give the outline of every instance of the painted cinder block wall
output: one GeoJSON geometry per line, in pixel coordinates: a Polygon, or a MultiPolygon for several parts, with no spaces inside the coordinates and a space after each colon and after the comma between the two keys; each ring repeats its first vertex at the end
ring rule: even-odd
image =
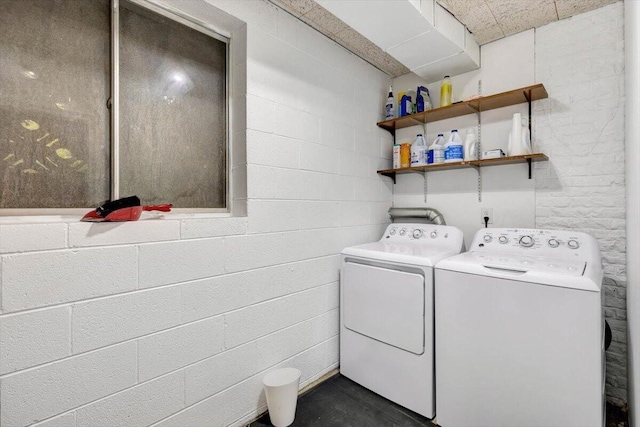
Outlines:
{"type": "Polygon", "coordinates": [[[0,425],[78,426],[115,425],[212,426],[241,425],[265,409],[261,380],[267,371],[284,365],[301,368],[303,387],[338,366],[338,254],[343,247],[378,239],[386,225],[392,197],[391,185],[374,172],[390,163],[391,135],[377,127],[390,78],[267,1],[250,1],[164,1],[174,7],[200,11],[202,21],[214,15],[211,4],[246,23],[246,61],[237,55],[235,88],[243,91],[242,77],[246,68],[246,94],[233,100],[246,106],[246,116],[232,118],[247,125],[233,134],[240,147],[246,142],[246,155],[234,151],[234,174],[238,170],[235,186],[246,185],[248,215],[235,217],[171,216],[163,220],[115,224],[93,224],[70,221],[23,223],[0,222],[0,377],[0,425]]]}

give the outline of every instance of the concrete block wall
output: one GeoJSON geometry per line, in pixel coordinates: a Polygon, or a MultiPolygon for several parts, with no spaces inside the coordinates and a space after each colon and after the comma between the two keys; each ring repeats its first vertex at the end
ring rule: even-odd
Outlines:
{"type": "Polygon", "coordinates": [[[234,153],[234,184],[247,186],[247,216],[230,217],[170,214],[162,220],[112,224],[81,223],[74,219],[0,219],[0,425],[5,426],[144,426],[215,426],[242,425],[266,409],[261,380],[267,371],[286,365],[301,368],[303,387],[338,366],[338,254],[343,247],[377,239],[388,222],[386,213],[392,199],[392,185],[374,171],[390,165],[391,135],[377,128],[390,78],[266,1],[213,0],[206,2],[166,0],[173,8],[188,8],[205,21],[212,6],[246,22],[247,57],[237,59],[241,74],[246,70],[246,95],[234,100],[246,106],[246,117],[233,117],[236,122],[247,121],[246,129],[235,130],[234,137],[246,139],[246,153],[234,153]]]}
{"type": "Polygon", "coordinates": [[[607,399],[620,405],[626,402],[627,379],[626,366],[626,261],[625,216],[624,65],[623,2],[619,2],[536,29],[535,48],[535,66],[536,80],[545,84],[550,98],[534,103],[534,136],[536,146],[550,157],[550,162],[536,163],[536,228],[577,229],[593,235],[598,241],[603,259],[605,275],[604,290],[605,316],[613,331],[613,342],[607,353],[607,399]]]}

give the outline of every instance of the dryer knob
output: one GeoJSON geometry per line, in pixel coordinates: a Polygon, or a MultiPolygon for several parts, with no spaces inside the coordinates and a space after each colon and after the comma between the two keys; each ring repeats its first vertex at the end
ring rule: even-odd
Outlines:
{"type": "Polygon", "coordinates": [[[559,241],[556,239],[549,239],[548,241],[548,245],[552,248],[557,248],[559,245],[559,241]]]}
{"type": "Polygon", "coordinates": [[[418,239],[423,236],[421,235],[423,234],[422,230],[418,229],[414,229],[412,234],[415,239],[418,239]]]}
{"type": "Polygon", "coordinates": [[[501,244],[505,244],[508,243],[508,238],[505,236],[500,236],[499,239],[498,239],[501,244]]]}
{"type": "Polygon", "coordinates": [[[400,230],[399,234],[400,236],[404,236],[406,233],[406,228],[405,230],[404,228],[400,230]]]}
{"type": "Polygon", "coordinates": [[[488,235],[485,235],[483,238],[484,242],[488,243],[492,241],[493,240],[492,236],[488,235]]]}
{"type": "Polygon", "coordinates": [[[578,241],[574,240],[570,240],[567,242],[567,246],[571,249],[577,249],[579,248],[579,244],[578,241]]]}
{"type": "Polygon", "coordinates": [[[430,233],[430,237],[432,238],[436,238],[438,235],[437,231],[433,231],[430,233]]]}
{"type": "Polygon", "coordinates": [[[396,233],[396,229],[394,228],[393,227],[390,231],[390,235],[395,235],[396,233]]]}

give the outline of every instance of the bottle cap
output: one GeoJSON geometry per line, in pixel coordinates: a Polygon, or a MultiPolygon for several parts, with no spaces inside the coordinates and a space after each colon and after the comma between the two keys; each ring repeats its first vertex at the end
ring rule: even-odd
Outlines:
{"type": "Polygon", "coordinates": [[[451,133],[452,132],[457,132],[457,129],[452,129],[451,133]]]}
{"type": "Polygon", "coordinates": [[[445,135],[441,133],[436,136],[443,136],[445,135]]]}
{"type": "Polygon", "coordinates": [[[445,75],[444,79],[445,78],[449,78],[450,76],[449,75],[445,75]]]}
{"type": "Polygon", "coordinates": [[[422,134],[418,134],[415,136],[419,137],[424,136],[422,134]]]}

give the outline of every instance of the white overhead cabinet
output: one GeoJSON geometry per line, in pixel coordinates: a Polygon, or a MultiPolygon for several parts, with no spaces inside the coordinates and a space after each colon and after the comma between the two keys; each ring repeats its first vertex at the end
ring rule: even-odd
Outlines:
{"type": "Polygon", "coordinates": [[[381,0],[369,2],[358,0],[316,0],[319,4],[388,53],[416,74],[429,82],[433,82],[442,79],[444,75],[456,75],[479,68],[480,64],[480,49],[473,36],[455,17],[433,0],[381,0]]]}

